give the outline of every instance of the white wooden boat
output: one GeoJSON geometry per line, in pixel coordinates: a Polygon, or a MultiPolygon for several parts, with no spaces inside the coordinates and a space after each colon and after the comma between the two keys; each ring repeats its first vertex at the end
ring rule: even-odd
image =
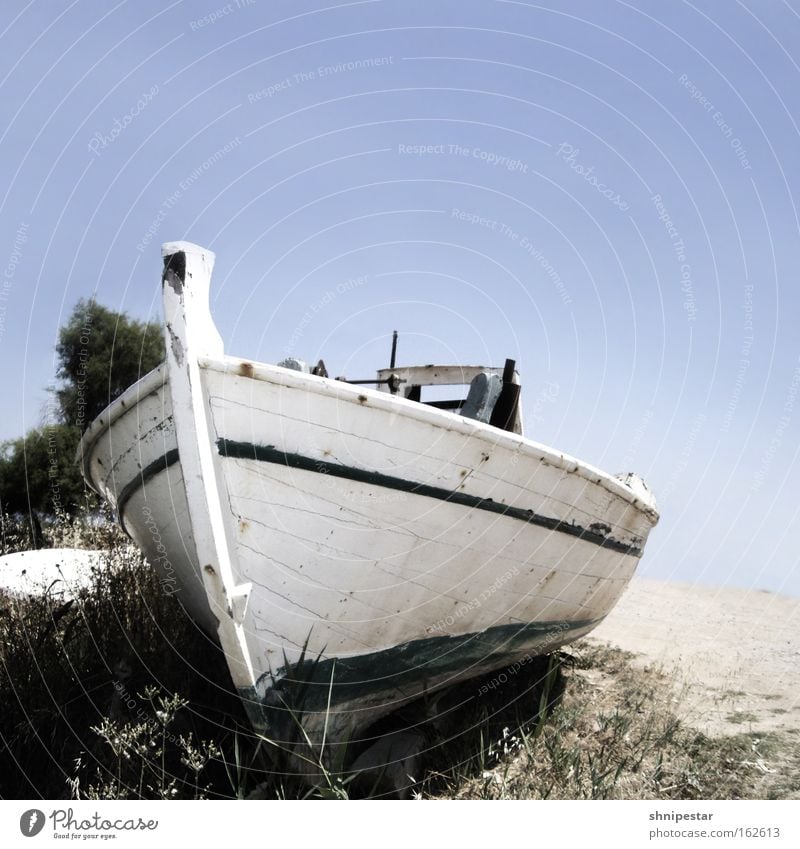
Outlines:
{"type": "Polygon", "coordinates": [[[393,709],[417,697],[552,650],[588,633],[608,614],[631,578],[657,516],[653,496],[635,475],[618,478],[522,437],[520,416],[513,402],[518,378],[506,368],[505,429],[489,423],[491,391],[459,413],[417,401],[423,384],[496,384],[503,369],[448,367],[392,368],[378,372],[379,389],[225,355],[207,305],[214,254],[194,244],[165,243],[163,285],[167,360],[113,403],[87,430],[80,449],[86,480],[115,506],[120,521],[197,622],[223,646],[233,680],[257,729],[283,741],[302,737],[310,747],[342,744],[393,709]]]}

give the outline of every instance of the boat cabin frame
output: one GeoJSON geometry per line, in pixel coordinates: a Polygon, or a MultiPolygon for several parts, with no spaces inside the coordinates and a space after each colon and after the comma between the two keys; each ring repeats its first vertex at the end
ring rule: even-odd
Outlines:
{"type": "MultiPolygon", "coordinates": [[[[508,360],[503,368],[480,366],[433,365],[400,367],[394,367],[378,370],[376,383],[380,390],[400,395],[407,399],[459,414],[467,401],[466,397],[449,400],[439,400],[423,401],[421,397],[422,388],[428,386],[459,386],[469,388],[480,375],[495,376],[501,380],[504,386],[509,383],[516,390],[502,390],[509,393],[514,397],[509,401],[502,402],[509,405],[507,418],[502,424],[498,424],[501,428],[522,435],[522,418],[521,407],[519,403],[520,377],[513,360],[508,360]]],[[[499,397],[495,406],[502,404],[499,397]]]]}

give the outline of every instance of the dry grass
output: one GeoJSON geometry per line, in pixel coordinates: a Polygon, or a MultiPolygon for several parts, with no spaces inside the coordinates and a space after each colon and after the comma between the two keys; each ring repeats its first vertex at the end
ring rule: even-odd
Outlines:
{"type": "Polygon", "coordinates": [[[545,723],[518,728],[495,742],[495,750],[503,746],[508,753],[488,768],[472,776],[456,770],[445,793],[439,796],[474,799],[718,799],[797,798],[800,794],[800,755],[795,734],[746,734],[713,739],[683,725],[676,717],[677,701],[669,682],[657,670],[636,668],[631,662],[631,656],[620,650],[581,643],[571,649],[572,660],[564,665],[563,695],[545,723]]]}
{"type": "MultiPolygon", "coordinates": [[[[357,790],[347,774],[331,775],[328,786],[311,790],[292,777],[285,757],[249,730],[240,703],[230,690],[227,669],[219,649],[197,630],[175,596],[166,595],[153,571],[113,525],[62,521],[44,529],[50,545],[104,549],[108,564],[94,574],[93,585],[69,603],[47,593],[37,598],[0,598],[0,798],[244,798],[255,791],[260,798],[353,797],[357,790]]],[[[419,703],[385,721],[384,731],[413,726],[425,732],[426,748],[407,784],[416,797],[478,799],[699,799],[796,798],[800,795],[800,741],[796,733],[708,738],[679,723],[670,684],[657,671],[636,669],[624,652],[578,644],[566,653],[531,660],[502,676],[469,682],[447,692],[434,705],[419,703]]],[[[3,540],[15,539],[15,529],[6,521],[3,540]]]]}
{"type": "MultiPolygon", "coordinates": [[[[229,740],[243,716],[238,700],[227,689],[227,670],[221,652],[194,625],[175,597],[167,594],[136,548],[112,525],[62,521],[44,528],[46,540],[53,547],[80,547],[105,551],[105,566],[92,572],[92,585],[69,601],[49,591],[38,597],[0,597],[0,798],[65,798],[78,791],[97,796],[194,796],[198,785],[193,751],[206,751],[205,739],[229,740]],[[156,764],[162,775],[140,780],[149,763],[156,764]]],[[[226,784],[225,770],[218,764],[217,784],[226,784]]],[[[7,539],[14,534],[6,519],[7,539]]]]}

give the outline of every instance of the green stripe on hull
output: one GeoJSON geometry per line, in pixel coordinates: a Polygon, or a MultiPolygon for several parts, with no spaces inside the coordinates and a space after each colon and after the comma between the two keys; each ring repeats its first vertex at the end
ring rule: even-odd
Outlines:
{"type": "Polygon", "coordinates": [[[285,452],[270,445],[231,441],[220,438],[216,442],[220,456],[238,459],[254,460],[346,479],[379,487],[392,489],[448,502],[501,515],[572,536],[595,545],[640,558],[642,553],[641,546],[623,542],[596,530],[538,514],[531,510],[511,506],[462,492],[420,483],[373,471],[322,461],[291,452],[285,452]]]}

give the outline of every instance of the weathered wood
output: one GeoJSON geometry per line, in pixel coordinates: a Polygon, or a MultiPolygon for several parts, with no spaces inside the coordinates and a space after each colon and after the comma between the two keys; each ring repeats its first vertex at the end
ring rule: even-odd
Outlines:
{"type": "Polygon", "coordinates": [[[208,304],[210,280],[215,258],[213,253],[188,242],[165,243],[161,251],[164,261],[162,288],[165,322],[166,361],[174,427],[193,542],[210,609],[219,622],[217,631],[235,686],[241,690],[254,689],[255,675],[243,625],[251,584],[240,581],[237,567],[231,558],[235,543],[229,528],[230,512],[223,508],[224,489],[213,449],[214,433],[199,357],[223,357],[223,344],[209,313],[208,304]]]}

